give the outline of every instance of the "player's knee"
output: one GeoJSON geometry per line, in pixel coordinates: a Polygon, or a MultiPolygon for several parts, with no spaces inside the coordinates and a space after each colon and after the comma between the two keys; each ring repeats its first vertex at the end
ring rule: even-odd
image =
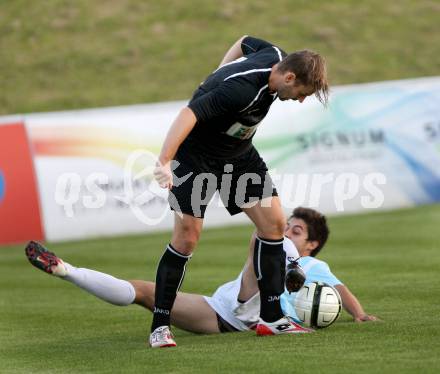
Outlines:
{"type": "Polygon", "coordinates": [[[135,298],[134,303],[138,305],[143,306],[151,310],[152,310],[154,305],[155,285],[153,282],[148,282],[140,280],[133,280],[129,282],[134,286],[135,292],[135,298]]]}
{"type": "Polygon", "coordinates": [[[172,243],[176,250],[185,255],[191,254],[197,244],[199,240],[200,235],[200,231],[190,225],[182,225],[179,230],[173,237],[172,243]]]}
{"type": "Polygon", "coordinates": [[[190,255],[195,248],[197,244],[198,240],[194,238],[190,237],[184,237],[186,238],[181,238],[172,245],[182,254],[185,255],[190,255]]]}
{"type": "Polygon", "coordinates": [[[280,238],[284,236],[284,232],[286,227],[286,221],[283,216],[283,218],[278,220],[277,221],[275,225],[276,229],[277,236],[278,234],[280,238]]]}
{"type": "Polygon", "coordinates": [[[284,219],[277,219],[279,220],[274,220],[265,224],[258,228],[258,233],[261,237],[269,239],[275,239],[282,238],[284,233],[285,226],[285,222],[284,219]]]}

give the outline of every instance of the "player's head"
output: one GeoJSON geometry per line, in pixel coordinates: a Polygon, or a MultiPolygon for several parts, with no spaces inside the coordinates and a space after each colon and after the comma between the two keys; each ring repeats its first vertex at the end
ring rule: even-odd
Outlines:
{"type": "Polygon", "coordinates": [[[269,80],[269,88],[277,92],[280,100],[287,100],[291,99],[303,102],[307,96],[314,94],[323,105],[327,105],[329,88],[328,86],[326,64],[322,56],[315,52],[308,50],[301,50],[288,55],[282,61],[275,65],[274,70],[269,80]]]}
{"type": "Polygon", "coordinates": [[[327,241],[329,234],[329,229],[327,224],[326,217],[317,211],[309,208],[299,207],[294,209],[293,214],[289,217],[285,232],[285,236],[292,240],[297,248],[300,255],[303,256],[310,256],[315,257],[320,251],[327,241]]]}

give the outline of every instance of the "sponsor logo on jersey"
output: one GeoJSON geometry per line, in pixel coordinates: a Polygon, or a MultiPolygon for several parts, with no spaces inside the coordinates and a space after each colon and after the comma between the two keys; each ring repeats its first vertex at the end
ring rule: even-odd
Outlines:
{"type": "Polygon", "coordinates": [[[236,138],[244,140],[249,139],[253,136],[256,131],[259,124],[253,125],[255,126],[245,126],[239,123],[236,123],[230,127],[226,132],[226,134],[235,138],[236,138]]]}

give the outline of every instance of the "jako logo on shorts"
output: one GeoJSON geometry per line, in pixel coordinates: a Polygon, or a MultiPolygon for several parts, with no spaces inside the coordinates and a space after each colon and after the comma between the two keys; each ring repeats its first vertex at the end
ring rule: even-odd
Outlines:
{"type": "Polygon", "coordinates": [[[2,172],[0,169],[0,203],[3,199],[5,194],[5,180],[2,172]]]}

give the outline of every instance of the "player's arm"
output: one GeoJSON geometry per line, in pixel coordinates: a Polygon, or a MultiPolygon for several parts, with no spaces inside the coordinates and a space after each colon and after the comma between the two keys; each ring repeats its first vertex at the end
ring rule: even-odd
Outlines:
{"type": "Polygon", "coordinates": [[[249,54],[254,53],[265,48],[272,47],[272,44],[264,40],[249,36],[244,35],[233,44],[233,45],[227,52],[223,58],[219,66],[220,67],[239,58],[249,54]]]}
{"type": "Polygon", "coordinates": [[[274,47],[274,45],[262,39],[256,38],[251,36],[247,36],[242,40],[241,47],[242,51],[245,56],[259,51],[266,48],[274,47]]]}
{"type": "Polygon", "coordinates": [[[362,306],[356,296],[352,294],[350,290],[343,284],[339,284],[335,286],[341,297],[343,306],[346,311],[353,316],[355,322],[359,322],[374,321],[378,320],[376,316],[366,314],[362,306]]]}
{"type": "Polygon", "coordinates": [[[170,162],[174,157],[179,147],[194,127],[197,121],[194,112],[189,108],[185,106],[179,113],[168,132],[162,147],[159,157],[159,163],[154,171],[154,175],[161,187],[170,189],[172,186],[172,174],[170,166],[170,162]]]}
{"type": "Polygon", "coordinates": [[[243,56],[243,52],[241,47],[243,40],[248,36],[244,35],[233,44],[232,46],[226,53],[219,65],[219,67],[223,66],[223,65],[233,61],[243,56]]]}
{"type": "Polygon", "coordinates": [[[351,292],[331,271],[328,265],[322,261],[311,268],[307,274],[307,281],[318,281],[326,283],[336,288],[341,297],[342,305],[347,312],[353,316],[355,322],[374,321],[378,319],[376,317],[365,313],[362,306],[356,297],[351,292]]]}

